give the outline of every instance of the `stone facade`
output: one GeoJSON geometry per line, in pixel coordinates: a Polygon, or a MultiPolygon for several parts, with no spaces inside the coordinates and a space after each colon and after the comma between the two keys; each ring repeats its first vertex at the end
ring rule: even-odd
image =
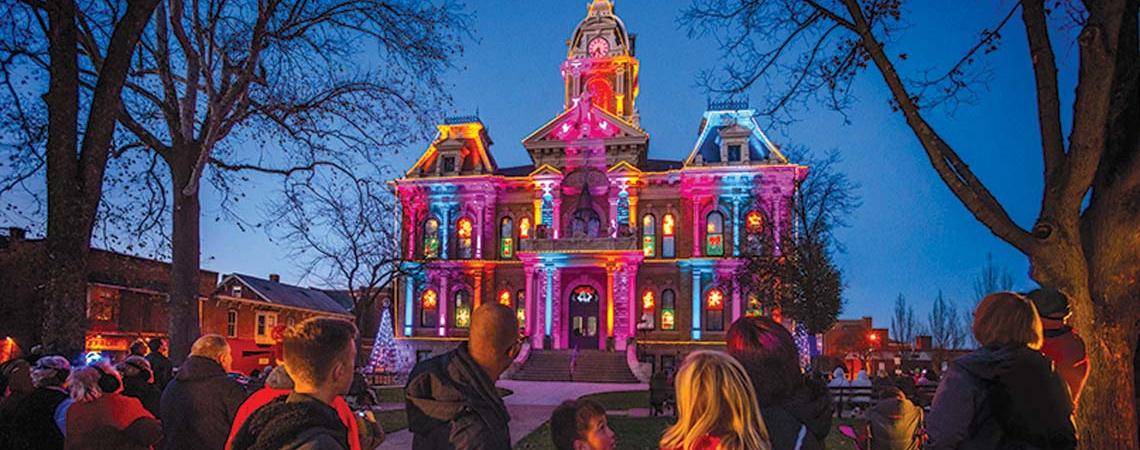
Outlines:
{"type": "Polygon", "coordinates": [[[402,209],[398,222],[406,276],[396,281],[397,337],[416,348],[465,338],[472,310],[483,302],[498,301],[515,309],[533,348],[624,349],[632,339],[651,345],[685,346],[723,340],[724,329],[738,316],[760,312],[735,279],[746,254],[778,255],[780,237],[789,228],[791,195],[808,168],[790,163],[760,130],[753,111],[738,103],[711,104],[702,117],[699,136],[685,161],[649,159],[649,135],[640,127],[636,99],[638,95],[638,65],[633,41],[608,0],[595,0],[569,40],[567,58],[561,65],[565,95],[564,111],[522,140],[534,164],[520,167],[498,167],[490,150],[493,144],[487,127],[476,117],[451,118],[438,126],[439,135],[405,176],[392,182],[402,209]]]}

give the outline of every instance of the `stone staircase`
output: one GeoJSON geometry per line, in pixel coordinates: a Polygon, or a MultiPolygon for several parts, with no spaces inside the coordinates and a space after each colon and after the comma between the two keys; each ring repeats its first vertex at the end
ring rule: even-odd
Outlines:
{"type": "Polygon", "coordinates": [[[571,363],[573,356],[573,350],[532,350],[526,361],[518,371],[513,374],[512,379],[530,381],[562,381],[608,383],[635,383],[639,382],[630,370],[624,352],[606,352],[595,350],[578,350],[575,368],[571,371],[571,363]]]}

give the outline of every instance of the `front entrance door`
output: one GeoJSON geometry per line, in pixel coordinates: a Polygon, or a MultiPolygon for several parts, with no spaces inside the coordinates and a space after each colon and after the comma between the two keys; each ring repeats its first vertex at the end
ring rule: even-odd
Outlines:
{"type": "Polygon", "coordinates": [[[597,290],[587,285],[581,285],[572,290],[569,299],[569,306],[571,319],[569,332],[570,336],[569,342],[570,348],[589,349],[599,349],[598,335],[600,326],[599,321],[599,295],[597,290]]]}

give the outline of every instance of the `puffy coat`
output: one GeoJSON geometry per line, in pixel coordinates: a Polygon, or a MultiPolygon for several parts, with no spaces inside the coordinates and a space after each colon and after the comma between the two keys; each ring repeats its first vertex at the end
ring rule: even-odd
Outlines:
{"type": "Polygon", "coordinates": [[[798,441],[802,450],[823,449],[822,445],[831,427],[831,420],[833,409],[830,394],[826,385],[819,381],[805,378],[804,383],[787,399],[777,404],[760,406],[761,414],[767,428],[773,450],[788,450],[795,449],[798,441]],[[807,432],[801,440],[800,436],[801,429],[806,427],[807,432]]]}
{"type": "Polygon", "coordinates": [[[212,359],[191,355],[183,362],[177,374],[164,391],[161,400],[161,413],[164,436],[163,448],[167,450],[190,449],[223,450],[233,420],[246,395],[241,386],[235,381],[229,378],[221,365],[212,359]]]}
{"type": "Polygon", "coordinates": [[[419,363],[412,372],[405,390],[409,428],[413,435],[413,450],[442,449],[510,449],[509,414],[491,379],[473,360],[465,342],[457,349],[419,363]]]}
{"type": "Polygon", "coordinates": [[[66,422],[65,450],[102,450],[106,449],[127,450],[140,450],[149,449],[162,438],[161,427],[158,422],[142,405],[137,399],[111,392],[89,402],[73,403],[68,410],[66,422]]]}
{"type": "Polygon", "coordinates": [[[983,347],[952,361],[937,390],[927,421],[928,442],[925,448],[929,450],[956,449],[1072,449],[1076,446],[1074,426],[1071,420],[1072,404],[1064,383],[1052,369],[1052,362],[1039,352],[1024,346],[983,347]]]}
{"type": "Polygon", "coordinates": [[[879,401],[865,413],[871,433],[871,450],[919,450],[921,446],[921,439],[919,433],[923,418],[923,411],[907,399],[903,398],[888,397],[879,401]]]}
{"type": "Polygon", "coordinates": [[[242,426],[233,439],[232,446],[233,450],[348,450],[348,429],[342,424],[337,412],[334,408],[306,394],[292,393],[285,397],[279,397],[254,412],[242,426]]]}

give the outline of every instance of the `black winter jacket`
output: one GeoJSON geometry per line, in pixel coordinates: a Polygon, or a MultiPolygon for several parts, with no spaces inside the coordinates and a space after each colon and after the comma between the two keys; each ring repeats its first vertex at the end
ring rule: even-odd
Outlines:
{"type": "Polygon", "coordinates": [[[823,448],[822,444],[831,428],[832,404],[828,388],[819,381],[805,378],[804,383],[789,397],[777,404],[769,405],[761,405],[760,409],[774,450],[791,450],[797,448],[796,443],[800,441],[799,450],[815,450],[823,448]],[[801,430],[805,430],[804,437],[800,437],[801,430]]]}
{"type": "Polygon", "coordinates": [[[493,383],[484,371],[473,361],[465,342],[457,349],[417,364],[410,377],[406,389],[407,414],[410,431],[414,434],[413,450],[457,449],[509,450],[511,445],[508,423],[510,419],[508,412],[493,383]]]}
{"type": "Polygon", "coordinates": [[[246,421],[235,435],[232,445],[232,450],[348,450],[348,430],[342,423],[335,409],[317,399],[307,395],[293,392],[286,397],[280,397],[256,410],[246,421]]]}
{"type": "Polygon", "coordinates": [[[158,388],[160,392],[168,385],[171,380],[173,375],[172,369],[173,367],[171,361],[164,355],[156,351],[152,351],[144,358],[150,363],[154,378],[154,383],[158,388]]]}
{"type": "Polygon", "coordinates": [[[1071,420],[1072,406],[1065,384],[1053,370],[1051,361],[1039,352],[1024,346],[983,347],[953,361],[939,384],[927,422],[928,442],[924,448],[928,450],[959,449],[1072,449],[1076,447],[1075,431],[1071,420]]]}
{"type": "Polygon", "coordinates": [[[215,361],[204,357],[190,356],[184,361],[175,377],[163,392],[160,405],[164,437],[163,448],[167,450],[194,449],[210,450],[223,449],[233,421],[238,409],[245,399],[246,394],[239,384],[228,377],[222,366],[215,361]]]}
{"type": "Polygon", "coordinates": [[[25,397],[17,404],[10,419],[12,427],[11,439],[8,443],[12,449],[29,449],[33,448],[47,450],[64,449],[64,436],[54,419],[54,415],[57,408],[69,395],[64,391],[51,388],[38,388],[25,397]]]}

